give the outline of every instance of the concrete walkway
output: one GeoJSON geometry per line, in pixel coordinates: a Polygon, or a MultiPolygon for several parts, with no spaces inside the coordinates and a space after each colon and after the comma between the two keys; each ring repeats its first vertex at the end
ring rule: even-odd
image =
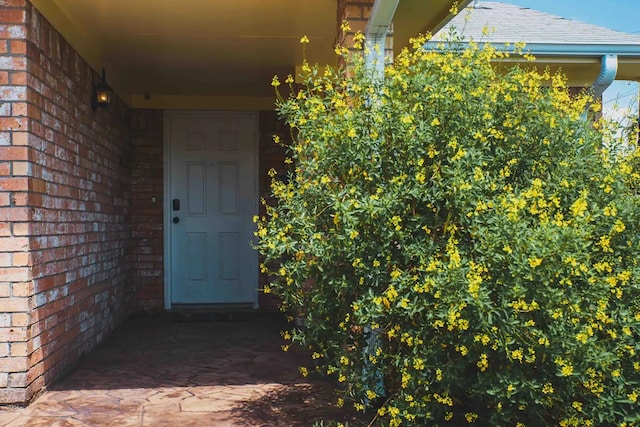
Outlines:
{"type": "Polygon", "coordinates": [[[302,378],[297,369],[302,364],[308,365],[309,358],[295,350],[284,353],[280,348],[282,341],[278,333],[288,325],[275,315],[253,314],[239,320],[175,319],[165,316],[130,320],[102,345],[93,352],[65,379],[55,384],[27,408],[0,407],[0,426],[179,426],[245,426],[276,427],[311,426],[317,420],[355,421],[352,414],[335,406],[335,398],[327,379],[316,377],[302,378]]]}

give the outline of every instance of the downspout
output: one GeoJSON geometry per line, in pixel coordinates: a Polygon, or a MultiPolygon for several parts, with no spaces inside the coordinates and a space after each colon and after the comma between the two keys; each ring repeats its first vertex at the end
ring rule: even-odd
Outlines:
{"type": "Polygon", "coordinates": [[[365,41],[368,52],[366,60],[367,62],[367,67],[373,68],[379,76],[383,76],[385,60],[384,54],[385,50],[387,34],[397,7],[401,0],[375,0],[372,9],[371,14],[365,32],[365,41]]]}
{"type": "Polygon", "coordinates": [[[613,54],[608,54],[601,57],[601,72],[592,86],[591,91],[594,101],[599,100],[603,93],[611,84],[614,81],[617,74],[618,64],[618,56],[613,54]]]}
{"type": "MultiPolygon", "coordinates": [[[[395,12],[400,0],[375,0],[372,9],[370,17],[365,30],[365,46],[367,50],[365,67],[366,66],[368,70],[372,70],[376,78],[380,79],[384,79],[385,56],[386,38],[395,12]]],[[[369,334],[364,350],[365,366],[363,372],[363,376],[374,376],[376,384],[373,391],[379,396],[384,396],[385,392],[383,376],[379,368],[367,363],[369,355],[374,354],[376,349],[380,349],[381,332],[379,328],[374,329],[367,325],[364,332],[369,334]]],[[[369,407],[368,399],[366,403],[369,407]]]]}

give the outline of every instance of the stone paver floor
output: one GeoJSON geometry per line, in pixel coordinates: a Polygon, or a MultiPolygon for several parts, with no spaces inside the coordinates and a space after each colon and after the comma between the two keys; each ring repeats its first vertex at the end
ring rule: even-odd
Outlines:
{"type": "Polygon", "coordinates": [[[298,371],[298,366],[309,363],[300,351],[282,352],[279,332],[288,326],[278,316],[263,314],[253,314],[239,320],[195,321],[177,321],[166,316],[129,320],[91,354],[65,379],[55,384],[26,408],[0,407],[0,426],[116,426],[120,427],[133,426],[244,426],[277,427],[311,426],[318,419],[357,422],[350,413],[336,407],[331,385],[326,378],[302,377],[298,371]]]}

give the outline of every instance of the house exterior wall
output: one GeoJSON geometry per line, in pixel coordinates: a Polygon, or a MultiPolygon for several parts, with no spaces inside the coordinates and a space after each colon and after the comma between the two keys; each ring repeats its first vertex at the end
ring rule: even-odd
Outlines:
{"type": "Polygon", "coordinates": [[[29,329],[31,317],[33,286],[31,280],[31,266],[33,262],[30,250],[30,222],[33,217],[31,206],[35,204],[45,184],[32,178],[35,153],[29,146],[29,125],[27,95],[27,62],[26,58],[27,12],[24,1],[2,0],[0,12],[0,402],[25,400],[26,392],[25,375],[29,366],[29,329]]]}
{"type": "Polygon", "coordinates": [[[34,199],[29,233],[32,262],[32,315],[29,331],[29,370],[24,381],[33,391],[52,380],[103,339],[123,318],[130,295],[126,286],[129,276],[129,266],[125,258],[130,231],[128,226],[130,173],[127,164],[128,128],[128,108],[116,97],[108,108],[92,111],[90,103],[93,87],[99,77],[36,9],[28,4],[27,55],[27,95],[29,114],[29,146],[34,154],[32,178],[42,184],[43,193],[34,199]]]}
{"type": "Polygon", "coordinates": [[[132,310],[136,312],[154,312],[164,310],[163,249],[163,134],[163,110],[130,110],[130,133],[131,137],[130,156],[131,180],[131,237],[128,256],[131,264],[131,282],[133,289],[132,310]]]}
{"type": "Polygon", "coordinates": [[[0,79],[7,80],[2,90],[2,161],[0,184],[0,215],[5,222],[1,229],[1,275],[0,320],[6,328],[0,336],[0,352],[4,350],[0,364],[0,403],[26,402],[37,391],[67,369],[84,353],[90,350],[107,335],[124,316],[129,297],[126,287],[130,271],[126,256],[129,231],[129,176],[125,153],[128,136],[128,108],[117,99],[105,110],[91,111],[90,101],[93,85],[98,76],[31,4],[20,0],[1,0],[0,5],[0,45],[6,47],[0,58],[0,79]]]}

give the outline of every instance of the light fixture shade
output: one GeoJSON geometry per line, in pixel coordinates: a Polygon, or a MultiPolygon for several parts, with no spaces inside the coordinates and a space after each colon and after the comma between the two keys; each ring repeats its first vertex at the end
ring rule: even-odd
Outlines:
{"type": "Polygon", "coordinates": [[[112,94],[112,90],[106,82],[106,73],[104,69],[102,71],[102,81],[95,86],[93,91],[92,108],[94,111],[99,107],[106,107],[111,101],[112,94]]]}

